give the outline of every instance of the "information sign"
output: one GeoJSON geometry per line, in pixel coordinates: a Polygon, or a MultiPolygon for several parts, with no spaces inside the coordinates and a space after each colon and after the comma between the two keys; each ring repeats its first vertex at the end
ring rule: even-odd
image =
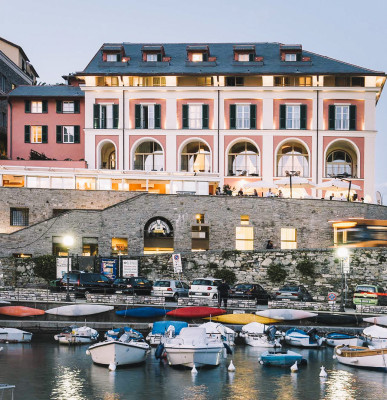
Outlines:
{"type": "Polygon", "coordinates": [[[115,259],[102,259],[101,262],[101,273],[111,279],[115,279],[117,275],[117,260],[115,259]]]}
{"type": "Polygon", "coordinates": [[[69,261],[69,271],[71,271],[71,258],[66,257],[56,258],[56,275],[57,279],[61,279],[67,271],[67,264],[69,261]]]}
{"type": "Polygon", "coordinates": [[[122,276],[123,278],[136,277],[138,276],[138,260],[128,260],[124,259],[126,260],[122,260],[122,276]]]}

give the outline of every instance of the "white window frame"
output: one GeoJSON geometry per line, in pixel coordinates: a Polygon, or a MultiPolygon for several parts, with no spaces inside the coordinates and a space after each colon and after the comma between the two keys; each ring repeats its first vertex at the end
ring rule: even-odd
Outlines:
{"type": "Polygon", "coordinates": [[[293,62],[297,61],[297,55],[294,53],[286,53],[285,56],[285,61],[288,62],[293,62]]]}
{"type": "Polygon", "coordinates": [[[301,111],[300,105],[296,105],[292,104],[293,105],[286,105],[286,129],[300,129],[300,118],[301,120],[300,109],[301,111]]]}
{"type": "Polygon", "coordinates": [[[31,126],[30,139],[31,143],[42,143],[42,126],[31,126]]]}
{"type": "Polygon", "coordinates": [[[251,55],[247,54],[238,54],[238,61],[243,62],[248,62],[249,60],[249,56],[251,55]]]}
{"type": "Polygon", "coordinates": [[[203,60],[203,53],[192,53],[192,62],[202,62],[203,60]]]}
{"type": "Polygon", "coordinates": [[[65,113],[73,113],[75,112],[75,108],[74,101],[63,101],[62,104],[62,112],[65,113]]]}
{"type": "Polygon", "coordinates": [[[43,102],[41,101],[31,101],[31,113],[42,113],[42,106],[43,102]]]}
{"type": "Polygon", "coordinates": [[[141,129],[145,129],[145,122],[144,107],[147,107],[148,109],[148,125],[147,129],[155,129],[155,104],[143,104],[145,103],[141,104],[141,129]]]}
{"type": "Polygon", "coordinates": [[[203,108],[202,104],[189,104],[188,110],[189,124],[189,129],[202,129],[202,112],[203,108]]]}
{"type": "Polygon", "coordinates": [[[63,126],[62,129],[62,142],[65,143],[74,143],[74,126],[63,126]]]}
{"type": "Polygon", "coordinates": [[[156,62],[157,60],[157,54],[146,54],[146,61],[149,62],[156,62]]]}
{"type": "Polygon", "coordinates": [[[106,61],[109,62],[117,62],[117,54],[107,54],[106,57],[106,61]]]}
{"type": "Polygon", "coordinates": [[[237,104],[236,107],[236,129],[250,129],[250,104],[237,104]]]}
{"type": "Polygon", "coordinates": [[[99,103],[100,107],[100,118],[99,116],[100,127],[102,126],[103,117],[102,116],[102,107],[105,106],[106,108],[106,113],[105,117],[106,123],[106,127],[104,128],[100,128],[101,129],[113,129],[113,104],[115,103],[99,103]]]}
{"type": "Polygon", "coordinates": [[[295,228],[281,228],[281,249],[297,249],[297,229],[295,228]]]}
{"type": "Polygon", "coordinates": [[[350,106],[348,105],[335,105],[335,130],[349,130],[350,112],[350,106]]]}
{"type": "Polygon", "coordinates": [[[245,226],[247,225],[243,226],[236,227],[236,250],[246,251],[250,250],[254,250],[254,227],[252,226],[245,226]]]}

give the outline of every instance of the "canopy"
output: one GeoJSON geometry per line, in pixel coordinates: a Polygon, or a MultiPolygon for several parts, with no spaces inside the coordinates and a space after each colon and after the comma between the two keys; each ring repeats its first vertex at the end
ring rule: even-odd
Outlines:
{"type": "MultiPolygon", "coordinates": [[[[291,179],[291,184],[292,188],[310,188],[315,187],[315,184],[307,179],[302,177],[296,176],[292,176],[291,179]]],[[[290,187],[290,176],[275,181],[276,185],[282,187],[290,187]]]]}
{"type": "Polygon", "coordinates": [[[268,181],[261,180],[257,181],[246,182],[243,186],[244,189],[250,189],[248,188],[258,189],[262,189],[277,188],[277,185],[271,181],[272,182],[268,181]]]}
{"type": "Polygon", "coordinates": [[[242,331],[248,333],[262,334],[264,333],[266,328],[264,324],[259,323],[255,322],[252,322],[242,327],[242,331]]]}
{"type": "MultiPolygon", "coordinates": [[[[343,189],[349,189],[349,183],[346,179],[346,181],[336,178],[322,183],[316,186],[316,189],[326,189],[324,190],[334,189],[338,190],[343,189]]],[[[351,183],[351,189],[355,190],[359,190],[362,188],[361,187],[355,184],[351,183]]]]}
{"type": "Polygon", "coordinates": [[[167,331],[169,326],[173,326],[175,329],[175,333],[176,335],[180,333],[181,329],[185,327],[188,327],[188,323],[183,321],[158,321],[153,324],[152,334],[159,334],[164,335],[167,331]]]}

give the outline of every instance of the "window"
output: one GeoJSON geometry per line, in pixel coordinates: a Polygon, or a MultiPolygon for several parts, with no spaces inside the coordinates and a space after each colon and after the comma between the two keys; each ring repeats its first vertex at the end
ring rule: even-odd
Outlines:
{"type": "Polygon", "coordinates": [[[135,82],[134,86],[143,86],[152,87],[156,86],[157,87],[166,86],[166,79],[163,75],[162,77],[138,77],[137,80],[137,85],[135,82]]]}
{"type": "Polygon", "coordinates": [[[42,102],[38,101],[32,101],[31,104],[31,113],[42,113],[42,102]]]}
{"type": "Polygon", "coordinates": [[[191,245],[192,251],[202,251],[209,250],[209,226],[199,225],[193,225],[191,229],[191,245]]]}
{"type": "Polygon", "coordinates": [[[120,255],[127,255],[128,253],[128,239],[124,238],[112,238],[111,243],[111,254],[115,256],[120,255]]]}
{"type": "Polygon", "coordinates": [[[213,77],[198,77],[197,80],[197,85],[200,86],[212,86],[213,84],[213,77]]]}
{"type": "Polygon", "coordinates": [[[63,113],[74,113],[74,102],[72,101],[64,101],[63,104],[63,113]]]}
{"type": "Polygon", "coordinates": [[[312,86],[313,83],[312,76],[275,76],[274,79],[274,86],[278,86],[282,87],[289,86],[312,86]]]}
{"type": "Polygon", "coordinates": [[[31,143],[42,143],[42,126],[31,126],[31,143]]]}
{"type": "Polygon", "coordinates": [[[154,62],[158,61],[158,57],[157,56],[159,55],[155,54],[147,54],[146,57],[146,61],[150,62],[154,62]]]}
{"type": "Polygon", "coordinates": [[[121,55],[119,54],[107,54],[106,57],[106,61],[109,62],[117,62],[121,61],[121,55]]]}
{"type": "Polygon", "coordinates": [[[292,62],[297,61],[297,55],[295,54],[291,54],[287,53],[286,55],[285,53],[285,61],[288,62],[292,62]]]}
{"type": "Polygon", "coordinates": [[[340,150],[335,150],[330,153],[327,158],[326,163],[326,176],[334,176],[342,174],[346,175],[349,177],[353,177],[353,165],[352,158],[346,151],[340,150]]]}
{"type": "Polygon", "coordinates": [[[116,76],[107,76],[103,77],[96,77],[96,86],[119,86],[118,77],[116,76]]]}
{"type": "Polygon", "coordinates": [[[241,215],[241,225],[249,225],[249,216],[247,215],[241,215]]]}
{"type": "Polygon", "coordinates": [[[312,86],[312,77],[310,76],[306,76],[302,77],[298,77],[298,86],[312,86]]]}
{"type": "Polygon", "coordinates": [[[94,104],[94,129],[117,129],[119,120],[119,108],[118,104],[94,104]]]}
{"type": "Polygon", "coordinates": [[[236,250],[253,250],[254,244],[254,228],[251,226],[239,226],[241,227],[236,227],[236,250]]]}
{"type": "Polygon", "coordinates": [[[203,223],[204,223],[204,214],[196,214],[195,217],[196,223],[200,224],[203,223]]]}
{"type": "Polygon", "coordinates": [[[161,253],[173,252],[174,248],[174,234],[173,227],[169,220],[162,217],[153,217],[145,224],[144,229],[144,254],[161,253]]]}
{"type": "Polygon", "coordinates": [[[211,172],[211,153],[209,148],[206,144],[197,141],[188,143],[183,149],[181,156],[181,171],[190,172],[211,172]]]}
{"type": "Polygon", "coordinates": [[[238,61],[243,62],[248,62],[250,59],[249,54],[238,54],[238,61]]]}
{"type": "Polygon", "coordinates": [[[232,146],[229,152],[228,157],[228,176],[259,176],[259,162],[260,162],[258,149],[255,145],[249,142],[238,142],[232,146]]]}
{"type": "Polygon", "coordinates": [[[192,53],[192,61],[195,62],[202,62],[203,60],[203,53],[192,53]]]}
{"type": "Polygon", "coordinates": [[[279,129],[306,129],[307,105],[288,105],[280,104],[280,114],[279,129]]]}
{"type": "Polygon", "coordinates": [[[236,77],[230,76],[232,77],[226,77],[226,86],[244,86],[244,78],[242,77],[236,77]]]}
{"type": "Polygon", "coordinates": [[[183,117],[182,125],[183,129],[209,129],[209,104],[183,104],[182,109],[182,119],[183,117]]]}
{"type": "Polygon", "coordinates": [[[79,113],[80,111],[80,100],[68,101],[57,100],[56,103],[56,112],[59,113],[68,113],[70,114],[75,113],[79,113]]]}
{"type": "Polygon", "coordinates": [[[74,126],[63,126],[63,143],[74,143],[74,126]]]}
{"type": "Polygon", "coordinates": [[[296,229],[292,228],[281,228],[281,249],[296,249],[297,247],[297,233],[296,229]]]}
{"type": "Polygon", "coordinates": [[[98,254],[98,238],[92,237],[85,237],[83,238],[82,239],[82,256],[97,256],[98,254]]]}
{"type": "Polygon", "coordinates": [[[256,105],[254,104],[250,105],[250,104],[241,105],[237,104],[230,104],[230,129],[256,129],[256,105]]]}
{"type": "Polygon", "coordinates": [[[164,163],[164,156],[163,151],[161,147],[157,142],[151,141],[147,141],[142,143],[136,148],[134,156],[134,164],[133,166],[134,170],[151,171],[163,171],[164,163]]]}
{"type": "Polygon", "coordinates": [[[135,129],[153,129],[161,127],[161,106],[158,104],[145,105],[143,104],[135,104],[135,129]]]}
{"type": "Polygon", "coordinates": [[[336,106],[335,109],[335,130],[349,130],[349,106],[336,106]]]}
{"type": "Polygon", "coordinates": [[[5,187],[24,187],[25,185],[25,183],[24,176],[6,175],[2,175],[2,185],[5,187]]]}
{"type": "Polygon", "coordinates": [[[88,178],[76,177],[76,189],[81,190],[95,190],[96,188],[96,178],[88,178]]]}
{"type": "Polygon", "coordinates": [[[28,226],[29,224],[29,209],[27,208],[11,208],[10,213],[10,225],[13,226],[28,226]]]}
{"type": "Polygon", "coordinates": [[[59,143],[80,143],[80,126],[56,126],[56,142],[59,143]]]}
{"type": "Polygon", "coordinates": [[[309,157],[306,148],[302,144],[296,143],[285,143],[279,150],[277,156],[277,176],[286,176],[286,171],[295,171],[299,172],[302,177],[309,177],[309,157]]]}

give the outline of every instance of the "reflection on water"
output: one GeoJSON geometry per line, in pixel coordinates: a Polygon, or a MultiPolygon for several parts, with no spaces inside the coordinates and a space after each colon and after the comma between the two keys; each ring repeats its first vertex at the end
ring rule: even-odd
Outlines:
{"type": "Polygon", "coordinates": [[[332,348],[318,350],[296,350],[308,359],[308,365],[300,367],[298,373],[291,373],[289,368],[273,368],[260,366],[257,359],[264,349],[236,346],[235,353],[222,361],[220,367],[207,369],[199,369],[198,374],[193,376],[189,370],[171,368],[165,361],[160,363],[154,359],[154,350],[148,357],[146,363],[138,366],[119,369],[110,373],[107,368],[92,364],[91,357],[84,354],[88,346],[72,347],[60,346],[50,338],[37,338],[30,344],[3,344],[4,349],[0,354],[0,383],[16,384],[15,399],[38,400],[124,400],[128,399],[187,400],[213,400],[217,399],[236,400],[270,399],[291,400],[323,400],[384,399],[387,386],[387,373],[356,369],[341,365],[332,359],[332,348]],[[319,376],[321,364],[325,366],[329,377],[321,379],[319,376]],[[236,372],[228,372],[227,368],[232,357],[236,372]]]}

